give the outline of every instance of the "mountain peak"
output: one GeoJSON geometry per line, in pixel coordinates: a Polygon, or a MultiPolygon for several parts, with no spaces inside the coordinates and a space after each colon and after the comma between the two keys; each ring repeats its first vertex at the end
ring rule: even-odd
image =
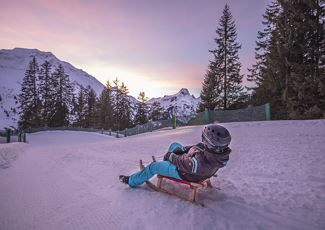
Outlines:
{"type": "Polygon", "coordinates": [[[35,52],[33,51],[41,52],[41,51],[35,48],[26,48],[16,47],[12,50],[15,51],[32,51],[35,52]]]}
{"type": "Polygon", "coordinates": [[[17,66],[20,65],[25,68],[25,67],[31,59],[31,57],[35,56],[37,58],[38,62],[42,62],[42,61],[51,59],[55,60],[55,63],[59,61],[56,56],[51,53],[52,52],[47,52],[41,51],[37,49],[25,48],[15,47],[17,48],[9,49],[1,49],[0,52],[0,59],[2,66],[13,64],[17,66]]]}
{"type": "Polygon", "coordinates": [[[183,88],[175,95],[185,95],[183,96],[187,95],[190,95],[189,90],[187,88],[183,88]]]}

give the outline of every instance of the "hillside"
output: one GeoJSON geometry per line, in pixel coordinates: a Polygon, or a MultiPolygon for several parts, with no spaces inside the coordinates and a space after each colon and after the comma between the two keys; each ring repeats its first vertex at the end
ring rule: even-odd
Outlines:
{"type": "MultiPolygon", "coordinates": [[[[50,52],[46,52],[35,49],[16,48],[14,49],[4,49],[0,50],[0,130],[6,127],[17,127],[17,123],[19,118],[18,113],[18,106],[15,99],[20,92],[21,88],[21,83],[27,67],[33,56],[35,56],[39,65],[41,65],[46,60],[50,62],[53,70],[60,64],[63,66],[66,72],[75,86],[75,90],[78,91],[79,89],[78,85],[82,85],[86,88],[89,84],[99,96],[104,86],[94,77],[82,70],[75,67],[69,63],[58,59],[55,55],[50,52]]],[[[178,93],[160,98],[155,98],[148,101],[149,106],[155,101],[160,102],[164,111],[169,111],[170,115],[173,111],[178,116],[189,116],[195,114],[199,101],[200,100],[190,95],[187,89],[181,89],[178,93]]],[[[136,109],[137,99],[132,96],[129,96],[133,115],[136,113],[136,109]]]]}
{"type": "Polygon", "coordinates": [[[22,79],[23,79],[26,69],[33,56],[35,56],[39,65],[41,65],[46,60],[50,62],[53,70],[60,64],[63,66],[71,81],[76,85],[81,85],[85,87],[89,85],[99,94],[102,90],[104,86],[95,78],[84,71],[73,66],[70,63],[60,60],[50,52],[45,52],[34,49],[17,48],[13,49],[0,49],[0,78],[1,82],[0,89],[0,95],[2,100],[0,102],[0,130],[3,127],[16,126],[18,114],[13,111],[18,111],[15,102],[15,98],[20,92],[22,79]]]}
{"type": "MultiPolygon", "coordinates": [[[[200,141],[202,126],[181,128],[174,130],[159,131],[130,137],[117,139],[92,133],[74,132],[42,132],[28,135],[29,144],[14,144],[0,145],[0,159],[6,159],[6,163],[0,163],[0,229],[79,229],[231,229],[299,229],[320,230],[325,228],[325,143],[325,119],[311,121],[286,121],[227,123],[223,125],[231,131],[232,137],[230,161],[226,167],[219,171],[217,178],[213,178],[212,183],[220,189],[206,189],[199,194],[199,198],[207,207],[199,207],[170,196],[152,191],[144,185],[137,189],[132,189],[118,181],[118,174],[129,174],[138,170],[138,160],[142,159],[148,164],[152,154],[161,159],[169,144],[176,141],[188,146],[200,141]]],[[[181,191],[180,186],[169,182],[167,187],[181,191]]]]}

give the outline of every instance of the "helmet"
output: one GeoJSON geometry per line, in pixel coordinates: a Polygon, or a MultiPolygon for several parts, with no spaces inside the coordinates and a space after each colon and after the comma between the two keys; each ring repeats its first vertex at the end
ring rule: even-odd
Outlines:
{"type": "Polygon", "coordinates": [[[202,132],[202,141],[205,147],[210,150],[214,152],[221,152],[225,149],[227,148],[230,143],[231,139],[231,136],[228,130],[222,126],[214,124],[213,124],[206,126],[202,132]]]}

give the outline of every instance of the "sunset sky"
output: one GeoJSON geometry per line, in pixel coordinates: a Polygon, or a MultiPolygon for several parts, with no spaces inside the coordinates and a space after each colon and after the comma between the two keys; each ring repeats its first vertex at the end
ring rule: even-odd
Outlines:
{"type": "Polygon", "coordinates": [[[0,49],[9,49],[17,47],[28,48],[36,48],[42,51],[50,51],[60,59],[86,71],[104,84],[107,80],[111,81],[117,77],[127,85],[131,95],[137,97],[140,91],[144,91],[149,98],[177,93],[181,88],[188,88],[193,95],[199,96],[202,81],[208,64],[213,56],[207,51],[216,48],[214,41],[216,29],[224,7],[227,2],[237,25],[238,41],[242,46],[239,55],[242,66],[242,73],[246,74],[248,69],[254,62],[254,50],[257,31],[262,29],[262,15],[271,0],[235,0],[231,1],[219,0],[159,0],[122,0],[110,1],[84,0],[80,1],[70,0],[61,1],[49,0],[0,0],[1,11],[0,18],[0,49]]]}

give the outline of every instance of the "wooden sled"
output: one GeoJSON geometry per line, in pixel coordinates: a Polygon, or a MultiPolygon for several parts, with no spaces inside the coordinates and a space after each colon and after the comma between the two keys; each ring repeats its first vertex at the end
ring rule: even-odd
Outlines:
{"type": "MultiPolygon", "coordinates": [[[[198,182],[192,182],[183,180],[179,180],[175,178],[168,177],[160,175],[157,175],[158,181],[157,180],[157,185],[155,185],[149,181],[146,182],[147,186],[152,189],[156,191],[165,193],[170,195],[175,196],[185,201],[187,201],[197,205],[204,206],[204,204],[198,201],[198,190],[204,188],[204,187],[213,188],[210,179],[208,179],[198,182]],[[179,183],[184,184],[189,186],[191,192],[189,198],[186,198],[178,194],[162,188],[162,183],[164,179],[173,181],[179,183]]],[[[144,166],[142,160],[140,160],[140,169],[143,170],[144,166]]],[[[154,162],[156,161],[154,156],[152,156],[152,158],[154,162]]]]}

